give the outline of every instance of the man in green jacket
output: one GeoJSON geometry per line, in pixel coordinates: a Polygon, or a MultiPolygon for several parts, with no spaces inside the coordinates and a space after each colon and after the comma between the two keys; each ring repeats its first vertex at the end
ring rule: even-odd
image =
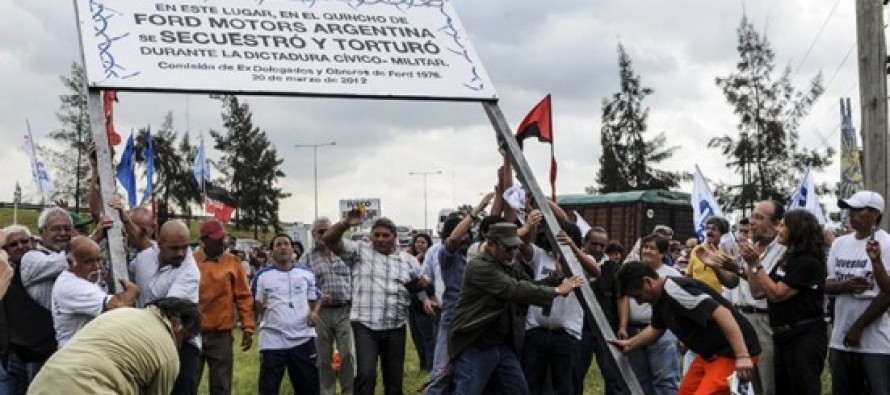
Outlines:
{"type": "Polygon", "coordinates": [[[548,306],[556,296],[566,296],[584,282],[583,276],[561,279],[553,276],[534,283],[515,257],[522,241],[517,235],[517,227],[509,223],[498,223],[489,228],[484,252],[468,263],[449,339],[449,356],[453,362],[454,394],[471,395],[480,394],[488,387],[496,393],[528,394],[529,390],[517,354],[524,331],[525,317],[525,307],[530,304],[548,306]]]}

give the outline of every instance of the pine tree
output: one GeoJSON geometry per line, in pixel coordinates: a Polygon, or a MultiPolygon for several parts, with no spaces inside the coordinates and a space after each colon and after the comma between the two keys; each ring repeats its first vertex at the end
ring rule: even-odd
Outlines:
{"type": "Polygon", "coordinates": [[[814,77],[805,91],[799,91],[791,85],[790,68],[786,67],[777,80],[773,75],[775,68],[775,54],[766,36],[758,33],[744,15],[738,29],[738,43],[737,50],[740,56],[736,71],[724,77],[717,77],[715,81],[739,118],[737,136],[725,135],[712,139],[708,144],[708,148],[718,148],[727,159],[726,166],[742,177],[740,188],[719,188],[715,192],[729,210],[752,208],[755,202],[767,199],[785,202],[807,167],[819,171],[830,164],[834,151],[831,147],[822,152],[816,149],[805,149],[798,146],[800,120],[807,114],[824,90],[821,81],[821,73],[814,77]]]}
{"type": "MultiPolygon", "coordinates": [[[[641,85],[639,76],[634,73],[631,60],[622,45],[618,45],[619,62],[620,90],[612,95],[611,100],[603,98],[602,113],[601,143],[604,151],[600,159],[601,166],[597,175],[598,191],[602,193],[636,190],[675,188],[681,180],[689,177],[688,173],[667,171],[656,169],[654,165],[671,157],[677,147],[665,147],[666,138],[663,132],[657,134],[650,140],[646,140],[644,136],[647,132],[647,121],[649,109],[643,105],[644,99],[653,93],[652,89],[641,85]]],[[[588,193],[593,192],[594,188],[587,188],[588,193]]]]}
{"type": "Polygon", "coordinates": [[[83,67],[76,63],[72,63],[71,72],[69,76],[59,76],[66,90],[65,94],[59,95],[60,105],[56,113],[56,118],[61,124],[60,128],[49,133],[49,137],[56,143],[40,146],[41,155],[47,160],[47,166],[54,170],[55,192],[52,199],[74,199],[74,208],[78,209],[87,201],[90,171],[89,162],[86,156],[86,148],[92,140],[89,125],[89,116],[86,105],[86,98],[84,94],[85,80],[85,73],[83,67]]]}
{"type": "Polygon", "coordinates": [[[265,132],[253,125],[251,112],[248,104],[242,103],[234,96],[221,96],[223,111],[222,116],[226,132],[209,131],[215,142],[214,148],[224,153],[216,166],[222,175],[222,184],[228,188],[238,205],[235,222],[237,228],[254,230],[254,238],[258,238],[258,233],[271,228],[276,231],[280,230],[278,210],[280,199],[290,196],[277,186],[278,179],[285,176],[281,168],[283,160],[278,157],[265,132]]]}

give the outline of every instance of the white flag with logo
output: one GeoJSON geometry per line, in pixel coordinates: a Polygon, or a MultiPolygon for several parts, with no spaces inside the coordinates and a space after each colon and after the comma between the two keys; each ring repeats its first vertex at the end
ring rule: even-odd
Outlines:
{"type": "Polygon", "coordinates": [[[811,174],[811,170],[808,168],[804,177],[799,187],[793,193],[786,207],[788,211],[799,208],[803,208],[811,212],[816,218],[820,225],[824,225],[826,221],[821,205],[819,203],[818,196],[815,189],[815,185],[811,174]]]}
{"type": "Polygon", "coordinates": [[[30,161],[32,178],[39,189],[42,195],[51,194],[53,191],[53,183],[49,172],[43,160],[37,155],[30,129],[30,125],[28,123],[28,132],[24,137],[24,143],[22,148],[29,157],[30,161]]]}
{"type": "Polygon", "coordinates": [[[693,213],[694,229],[699,240],[704,240],[705,234],[705,221],[709,218],[715,216],[723,216],[722,209],[717,203],[702,174],[698,166],[695,164],[695,170],[691,202],[693,213]]]}

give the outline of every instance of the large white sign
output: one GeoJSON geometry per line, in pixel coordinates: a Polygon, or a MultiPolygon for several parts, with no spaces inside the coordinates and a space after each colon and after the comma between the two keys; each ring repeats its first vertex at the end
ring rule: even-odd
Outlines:
{"type": "Polygon", "coordinates": [[[357,210],[362,213],[363,227],[370,227],[372,223],[381,217],[381,207],[379,198],[362,198],[358,199],[341,199],[339,202],[339,206],[341,215],[341,219],[345,219],[350,211],[357,210]]]}
{"type": "Polygon", "coordinates": [[[217,92],[477,100],[497,99],[497,95],[449,0],[75,0],[88,80],[90,87],[127,90],[217,92]]]}

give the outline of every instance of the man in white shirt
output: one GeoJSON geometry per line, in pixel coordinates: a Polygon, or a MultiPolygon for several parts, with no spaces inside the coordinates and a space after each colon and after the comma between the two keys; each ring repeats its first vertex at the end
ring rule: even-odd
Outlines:
{"type": "Polygon", "coordinates": [[[832,389],[835,394],[847,393],[852,394],[868,393],[873,394],[890,394],[890,316],[886,313],[889,306],[888,293],[881,291],[876,283],[874,269],[878,265],[883,265],[885,269],[890,269],[886,259],[890,256],[890,234],[877,228],[884,212],[884,200],[880,194],[870,191],[859,191],[849,198],[840,200],[838,206],[849,211],[850,225],[855,232],[836,239],[829,250],[825,293],[836,295],[834,323],[829,344],[829,362],[832,379],[832,389]],[[879,260],[872,261],[866,251],[866,246],[873,239],[880,250],[879,260]]]}
{"type": "Polygon", "coordinates": [[[318,319],[319,299],[320,294],[316,286],[314,273],[307,267],[293,264],[294,249],[291,237],[285,234],[279,234],[273,238],[270,246],[274,267],[257,274],[255,301],[258,309],[264,309],[263,321],[259,324],[260,340],[260,362],[259,391],[261,395],[278,394],[285,369],[286,367],[295,395],[319,395],[319,385],[314,327],[318,319]]]}
{"type": "Polygon", "coordinates": [[[105,311],[134,304],[139,294],[139,287],[127,280],[121,280],[124,291],[116,295],[109,295],[97,284],[100,280],[102,275],[101,266],[102,258],[99,246],[92,240],[83,236],[77,236],[71,240],[71,251],[69,255],[70,264],[68,270],[62,272],[56,281],[52,293],[52,312],[58,347],[62,348],[79,330],[94,318],[105,311]]]}
{"type": "MultiPolygon", "coordinates": [[[[141,248],[129,265],[129,269],[135,282],[141,291],[137,306],[142,307],[157,299],[168,297],[178,297],[197,303],[199,296],[200,272],[189,246],[190,234],[188,227],[180,220],[169,220],[161,227],[157,244],[146,237],[141,237],[142,242],[138,244],[141,248]]],[[[181,366],[173,394],[197,394],[199,361],[201,351],[200,338],[196,336],[181,347],[179,353],[181,366]]]]}
{"type": "Polygon", "coordinates": [[[736,296],[735,306],[752,325],[757,333],[761,348],[753,382],[756,395],[775,395],[775,385],[772,329],[769,324],[767,304],[763,290],[751,285],[750,279],[757,274],[754,270],[750,270],[754,262],[758,262],[767,273],[771,272],[773,267],[784,254],[786,247],[776,241],[777,227],[784,215],[784,207],[779,203],[768,199],[756,204],[749,219],[751,239],[739,239],[740,252],[747,265],[739,267],[723,267],[738,272],[741,278],[736,296]]]}

